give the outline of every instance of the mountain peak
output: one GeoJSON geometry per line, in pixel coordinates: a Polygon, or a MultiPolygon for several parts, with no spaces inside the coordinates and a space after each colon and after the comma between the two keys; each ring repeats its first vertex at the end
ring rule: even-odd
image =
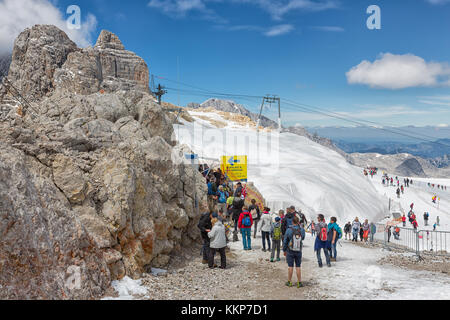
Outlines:
{"type": "Polygon", "coordinates": [[[119,50],[125,50],[125,48],[123,44],[117,35],[107,30],[102,30],[99,36],[95,45],[96,48],[103,48],[119,50]]]}

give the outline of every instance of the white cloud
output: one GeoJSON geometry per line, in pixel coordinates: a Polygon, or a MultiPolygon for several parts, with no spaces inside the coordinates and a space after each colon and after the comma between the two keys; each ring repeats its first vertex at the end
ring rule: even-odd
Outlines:
{"type": "Polygon", "coordinates": [[[91,33],[96,30],[97,19],[91,14],[84,14],[81,7],[81,15],[84,22],[79,30],[70,30],[67,26],[65,13],[60,12],[49,0],[0,0],[0,53],[10,52],[13,47],[14,40],[25,28],[30,27],[36,24],[49,24],[54,25],[66,32],[69,37],[80,46],[85,47],[92,43],[91,33]]]}
{"type": "Polygon", "coordinates": [[[447,63],[427,62],[422,58],[411,54],[397,55],[389,53],[380,54],[380,58],[372,62],[365,60],[346,73],[347,79],[349,84],[362,84],[367,85],[373,88],[397,89],[401,89],[413,87],[425,87],[450,86],[450,68],[447,63]]]}
{"type": "Polygon", "coordinates": [[[283,35],[292,32],[296,28],[292,25],[288,24],[284,24],[282,25],[278,25],[270,27],[264,27],[253,25],[240,25],[227,27],[223,26],[219,26],[220,29],[224,29],[230,31],[246,31],[257,32],[262,34],[268,37],[273,37],[283,35]]]}
{"type": "Polygon", "coordinates": [[[198,14],[201,19],[213,21],[217,23],[225,23],[228,21],[221,17],[213,10],[207,7],[207,3],[214,2],[222,2],[219,0],[150,0],[147,5],[148,7],[159,10],[168,16],[175,19],[187,17],[190,14],[198,14]]]}
{"type": "Polygon", "coordinates": [[[445,4],[450,3],[450,0],[425,0],[431,4],[436,5],[441,5],[445,4]]]}
{"type": "Polygon", "coordinates": [[[272,27],[263,34],[267,36],[269,37],[272,37],[281,35],[286,34],[294,30],[294,28],[293,26],[288,24],[283,24],[285,25],[280,25],[272,27]]]}
{"type": "Polygon", "coordinates": [[[316,0],[318,1],[310,0],[249,0],[231,0],[236,3],[253,4],[259,6],[263,10],[269,13],[274,20],[282,20],[286,14],[291,13],[295,11],[320,11],[337,8],[339,6],[339,2],[335,0],[316,0]]]}
{"type": "Polygon", "coordinates": [[[345,30],[344,28],[337,26],[314,26],[310,28],[317,30],[329,32],[344,32],[345,30]]]}

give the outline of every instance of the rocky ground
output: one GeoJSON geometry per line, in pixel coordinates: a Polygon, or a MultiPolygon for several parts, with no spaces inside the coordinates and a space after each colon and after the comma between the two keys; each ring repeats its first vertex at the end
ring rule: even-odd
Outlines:
{"type": "Polygon", "coordinates": [[[440,256],[428,254],[423,254],[420,259],[413,254],[407,254],[400,252],[393,252],[393,253],[379,260],[379,264],[388,264],[396,266],[402,268],[421,271],[428,271],[442,273],[447,275],[450,274],[450,256],[440,256]]]}

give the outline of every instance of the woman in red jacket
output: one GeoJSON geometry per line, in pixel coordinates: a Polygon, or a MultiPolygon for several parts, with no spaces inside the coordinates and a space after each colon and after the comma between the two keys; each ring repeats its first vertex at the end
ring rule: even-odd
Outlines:
{"type": "Polygon", "coordinates": [[[249,212],[247,206],[244,206],[243,209],[242,213],[240,214],[238,222],[238,226],[241,232],[244,250],[251,250],[251,229],[253,224],[253,220],[252,216],[249,212]]]}

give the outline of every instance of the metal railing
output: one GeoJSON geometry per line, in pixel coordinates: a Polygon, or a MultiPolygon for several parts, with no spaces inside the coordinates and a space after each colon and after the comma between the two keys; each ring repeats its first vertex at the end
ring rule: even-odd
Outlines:
{"type": "Polygon", "coordinates": [[[425,253],[435,255],[450,255],[450,231],[444,231],[416,230],[412,228],[400,227],[396,225],[391,225],[390,231],[387,224],[378,224],[376,226],[377,231],[374,236],[374,240],[379,243],[381,243],[387,248],[393,248],[406,251],[413,252],[418,256],[425,253]],[[398,228],[398,235],[396,229],[398,228]]]}

